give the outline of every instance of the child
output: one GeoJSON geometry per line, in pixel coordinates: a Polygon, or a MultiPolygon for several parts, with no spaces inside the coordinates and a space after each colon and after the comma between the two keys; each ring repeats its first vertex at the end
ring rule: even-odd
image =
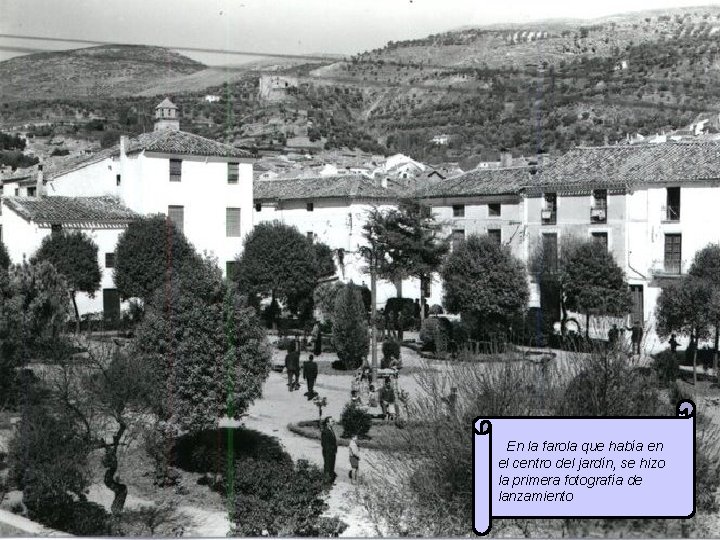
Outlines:
{"type": "Polygon", "coordinates": [[[357,482],[358,478],[359,460],[360,460],[359,449],[357,443],[357,435],[354,435],[351,440],[349,447],[349,457],[351,468],[349,472],[349,477],[353,484],[357,482]]]}

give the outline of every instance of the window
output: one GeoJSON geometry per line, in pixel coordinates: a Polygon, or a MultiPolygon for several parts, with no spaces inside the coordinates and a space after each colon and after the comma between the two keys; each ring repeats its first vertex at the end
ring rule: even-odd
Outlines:
{"type": "Polygon", "coordinates": [[[28,187],[27,190],[27,196],[30,197],[34,197],[36,194],[36,187],[28,187]]]}
{"type": "Polygon", "coordinates": [[[306,234],[306,236],[309,242],[313,243],[314,239],[314,234],[312,231],[308,231],[306,234]]]}
{"type": "Polygon", "coordinates": [[[314,210],[314,203],[310,202],[308,202],[306,206],[306,210],[309,212],[315,211],[314,210]]]}
{"type": "Polygon", "coordinates": [[[116,186],[120,186],[121,184],[121,176],[120,174],[116,174],[116,186]]]}
{"type": "Polygon", "coordinates": [[[452,234],[451,241],[453,250],[456,250],[459,246],[465,239],[465,229],[453,229],[452,234]]]}
{"type": "Polygon", "coordinates": [[[544,199],[544,207],[541,216],[543,224],[556,224],[557,198],[556,193],[551,193],[549,194],[545,194],[544,199]]]}
{"type": "Polygon", "coordinates": [[[679,221],[680,217],[680,187],[672,187],[667,189],[666,206],[666,221],[679,221]]]}
{"type": "Polygon", "coordinates": [[[15,188],[15,196],[19,196],[19,190],[20,192],[19,188],[15,188]]]}
{"type": "Polygon", "coordinates": [[[108,268],[114,268],[115,254],[114,252],[106,252],[105,255],[105,267],[108,268]]]}
{"type": "Polygon", "coordinates": [[[592,232],[592,238],[593,242],[602,246],[606,251],[608,248],[608,232],[592,232]]]}
{"type": "Polygon", "coordinates": [[[51,234],[60,234],[62,231],[62,225],[60,224],[52,224],[51,227],[51,234]]]}
{"type": "Polygon", "coordinates": [[[226,275],[227,279],[232,281],[236,279],[237,273],[238,262],[234,260],[232,261],[226,261],[226,275]]]}
{"type": "Polygon", "coordinates": [[[491,240],[498,245],[501,245],[502,241],[502,238],[501,229],[488,229],[488,235],[491,240]]]}
{"type": "Polygon", "coordinates": [[[488,216],[491,217],[499,217],[501,214],[501,204],[499,203],[492,203],[488,204],[488,216]]]}
{"type": "Polygon", "coordinates": [[[465,206],[460,204],[456,205],[453,205],[452,210],[453,208],[453,217],[457,218],[461,218],[465,217],[465,206]]]}
{"type": "Polygon", "coordinates": [[[542,235],[542,242],[543,264],[544,270],[548,272],[553,272],[557,271],[558,261],[558,241],[556,233],[546,233],[542,235]]]}
{"type": "Polygon", "coordinates": [[[593,196],[593,200],[591,208],[591,223],[606,223],[607,215],[607,190],[594,190],[592,196],[593,196]]]}
{"type": "Polygon", "coordinates": [[[169,178],[171,182],[181,182],[182,160],[176,159],[169,159],[169,172],[170,178],[169,178]]]}
{"type": "Polygon", "coordinates": [[[168,218],[173,222],[175,226],[180,232],[184,232],[184,206],[168,206],[168,218]]]}
{"type": "Polygon", "coordinates": [[[226,208],[226,237],[237,237],[241,236],[241,224],[240,220],[241,216],[241,208],[226,208]]]}
{"type": "Polygon", "coordinates": [[[239,163],[228,163],[228,175],[227,180],[228,184],[237,184],[239,177],[239,163]]]}
{"type": "Polygon", "coordinates": [[[664,265],[665,272],[672,274],[681,274],[681,234],[665,234],[665,242],[664,265]]]}
{"type": "Polygon", "coordinates": [[[644,320],[644,302],[643,285],[630,285],[631,303],[632,304],[631,311],[632,322],[638,321],[642,323],[644,320]]]}

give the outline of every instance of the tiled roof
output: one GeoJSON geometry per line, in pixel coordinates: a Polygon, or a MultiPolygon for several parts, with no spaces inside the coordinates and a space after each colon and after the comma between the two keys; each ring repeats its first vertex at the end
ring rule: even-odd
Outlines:
{"type": "Polygon", "coordinates": [[[276,180],[259,180],[254,185],[254,199],[259,200],[292,200],[330,198],[375,199],[397,198],[398,192],[393,187],[383,188],[377,180],[372,180],[360,175],[342,175],[310,178],[300,178],[276,180]]]}
{"type": "MultiPolygon", "coordinates": [[[[126,153],[130,154],[145,151],[181,155],[209,157],[244,158],[252,157],[249,152],[194,134],[182,131],[172,130],[161,130],[142,134],[137,137],[129,139],[126,145],[126,153]]],[[[103,150],[86,157],[75,158],[61,162],[46,171],[46,178],[50,179],[111,157],[116,157],[120,155],[120,144],[111,148],[103,150]]]]}
{"type": "Polygon", "coordinates": [[[523,185],[529,183],[531,167],[514,167],[512,168],[484,169],[478,169],[428,185],[420,195],[424,197],[431,198],[463,196],[518,194],[523,185]]]}
{"type": "Polygon", "coordinates": [[[156,106],[156,108],[177,108],[177,106],[173,103],[166,97],[163,101],[156,106]]]}
{"type": "Polygon", "coordinates": [[[528,192],[550,187],[561,189],[577,189],[597,187],[614,188],[620,189],[655,184],[688,182],[720,179],[720,142],[672,142],[660,144],[643,144],[600,147],[576,148],[557,158],[533,177],[528,185],[528,192]]]}
{"type": "Polygon", "coordinates": [[[140,216],[121,204],[118,199],[109,196],[101,197],[80,197],[46,196],[41,198],[31,197],[5,197],[3,201],[5,206],[26,220],[41,224],[125,224],[140,216]]]}

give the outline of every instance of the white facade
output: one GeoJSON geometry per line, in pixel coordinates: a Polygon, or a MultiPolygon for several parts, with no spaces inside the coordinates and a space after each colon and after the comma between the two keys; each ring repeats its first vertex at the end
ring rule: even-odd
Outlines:
{"type": "MultiPolygon", "coordinates": [[[[352,281],[356,284],[370,286],[370,275],[363,270],[366,265],[359,248],[368,244],[363,236],[363,228],[373,207],[372,202],[362,201],[350,201],[338,198],[312,200],[312,211],[308,211],[308,201],[304,200],[260,203],[260,210],[253,213],[255,223],[279,221],[287,225],[297,227],[300,232],[312,237],[314,241],[325,243],[333,250],[344,250],[343,268],[340,267],[336,258],[337,275],[344,282],[352,281]]],[[[397,290],[394,284],[378,279],[377,286],[377,308],[383,308],[388,298],[397,296],[397,290]]],[[[418,280],[413,279],[402,282],[402,296],[408,298],[420,298],[420,285],[418,280]]],[[[431,297],[427,299],[428,305],[440,304],[439,287],[437,281],[431,288],[431,297]]],[[[380,210],[397,209],[397,204],[391,201],[377,203],[376,208],[380,210]]]]}

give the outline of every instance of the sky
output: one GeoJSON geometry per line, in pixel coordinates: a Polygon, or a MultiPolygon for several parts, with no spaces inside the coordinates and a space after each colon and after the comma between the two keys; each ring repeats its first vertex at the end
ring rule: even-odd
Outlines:
{"type": "MultiPolygon", "coordinates": [[[[465,26],[562,18],[594,18],[613,14],[650,9],[720,4],[720,0],[606,0],[593,2],[558,0],[503,0],[499,2],[484,0],[68,0],[0,0],[0,34],[80,39],[164,46],[181,46],[291,54],[312,54],[323,53],[349,55],[383,46],[388,42],[416,38],[465,26]]],[[[0,47],[77,48],[78,44],[45,42],[0,37],[0,47]]],[[[253,58],[183,52],[191,57],[209,64],[238,64],[253,58]]],[[[0,61],[19,53],[0,49],[0,61]]]]}

